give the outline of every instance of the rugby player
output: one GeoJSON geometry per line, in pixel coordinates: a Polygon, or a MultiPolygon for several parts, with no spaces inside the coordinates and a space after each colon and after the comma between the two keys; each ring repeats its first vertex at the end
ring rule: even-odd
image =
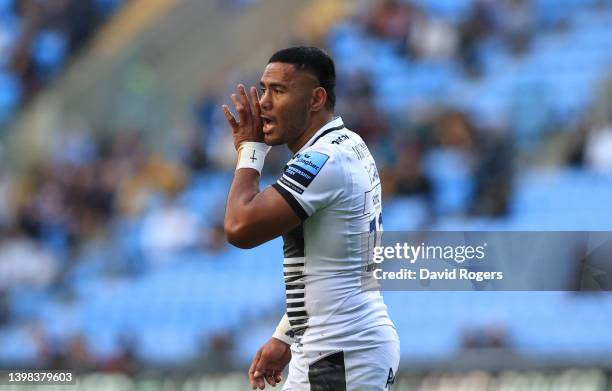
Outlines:
{"type": "Polygon", "coordinates": [[[261,96],[254,86],[247,92],[241,83],[231,98],[238,118],[234,117],[226,104],[222,108],[233,133],[233,141],[238,153],[238,163],[228,197],[224,226],[228,241],[239,248],[251,248],[282,235],[284,243],[284,274],[286,290],[286,311],[271,339],[258,350],[248,371],[251,388],[264,389],[266,381],[273,386],[280,382],[283,369],[289,362],[289,373],[282,390],[390,390],[399,362],[399,339],[379,291],[362,289],[363,253],[372,249],[363,247],[364,234],[382,231],[380,181],[374,160],[360,136],[346,128],[341,118],[334,116],[335,94],[335,67],[332,59],[322,50],[314,47],[294,47],[278,51],[270,58],[261,78],[261,96]],[[287,144],[293,155],[277,182],[260,192],[259,180],[265,157],[271,146],[287,144]]]}

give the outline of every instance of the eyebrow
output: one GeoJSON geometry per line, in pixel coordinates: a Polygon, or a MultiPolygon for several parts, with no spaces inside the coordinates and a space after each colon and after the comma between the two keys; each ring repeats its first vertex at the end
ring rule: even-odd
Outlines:
{"type": "MultiPolygon", "coordinates": [[[[282,83],[278,82],[272,82],[268,83],[268,85],[270,88],[279,87],[286,89],[288,88],[288,86],[282,83]]],[[[260,81],[260,85],[261,87],[265,87],[265,83],[262,81],[260,81]]]]}

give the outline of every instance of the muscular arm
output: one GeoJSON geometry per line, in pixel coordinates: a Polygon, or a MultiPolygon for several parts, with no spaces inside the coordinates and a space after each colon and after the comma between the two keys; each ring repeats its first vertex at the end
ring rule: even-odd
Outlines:
{"type": "Polygon", "coordinates": [[[252,248],[268,241],[294,228],[300,224],[301,220],[285,200],[274,188],[269,187],[260,193],[259,188],[259,182],[260,176],[256,170],[247,168],[236,170],[228,197],[226,209],[224,226],[227,238],[231,244],[240,248],[252,248]]]}

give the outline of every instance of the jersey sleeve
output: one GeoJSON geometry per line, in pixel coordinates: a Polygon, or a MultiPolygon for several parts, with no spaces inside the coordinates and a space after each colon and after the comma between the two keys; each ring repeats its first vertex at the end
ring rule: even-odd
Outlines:
{"type": "Polygon", "coordinates": [[[320,209],[330,204],[339,197],[343,190],[344,184],[344,174],[341,161],[326,150],[308,150],[293,157],[285,167],[283,174],[273,186],[289,204],[299,217],[303,221],[320,209]]]}

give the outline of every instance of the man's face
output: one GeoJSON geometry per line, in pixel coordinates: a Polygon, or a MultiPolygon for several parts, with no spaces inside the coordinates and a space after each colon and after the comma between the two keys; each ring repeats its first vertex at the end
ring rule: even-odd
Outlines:
{"type": "Polygon", "coordinates": [[[275,62],[267,65],[262,75],[261,82],[260,102],[262,114],[264,139],[267,145],[278,145],[290,143],[301,135],[307,129],[311,114],[311,106],[313,91],[318,85],[316,78],[308,73],[296,70],[294,64],[275,62]]]}

